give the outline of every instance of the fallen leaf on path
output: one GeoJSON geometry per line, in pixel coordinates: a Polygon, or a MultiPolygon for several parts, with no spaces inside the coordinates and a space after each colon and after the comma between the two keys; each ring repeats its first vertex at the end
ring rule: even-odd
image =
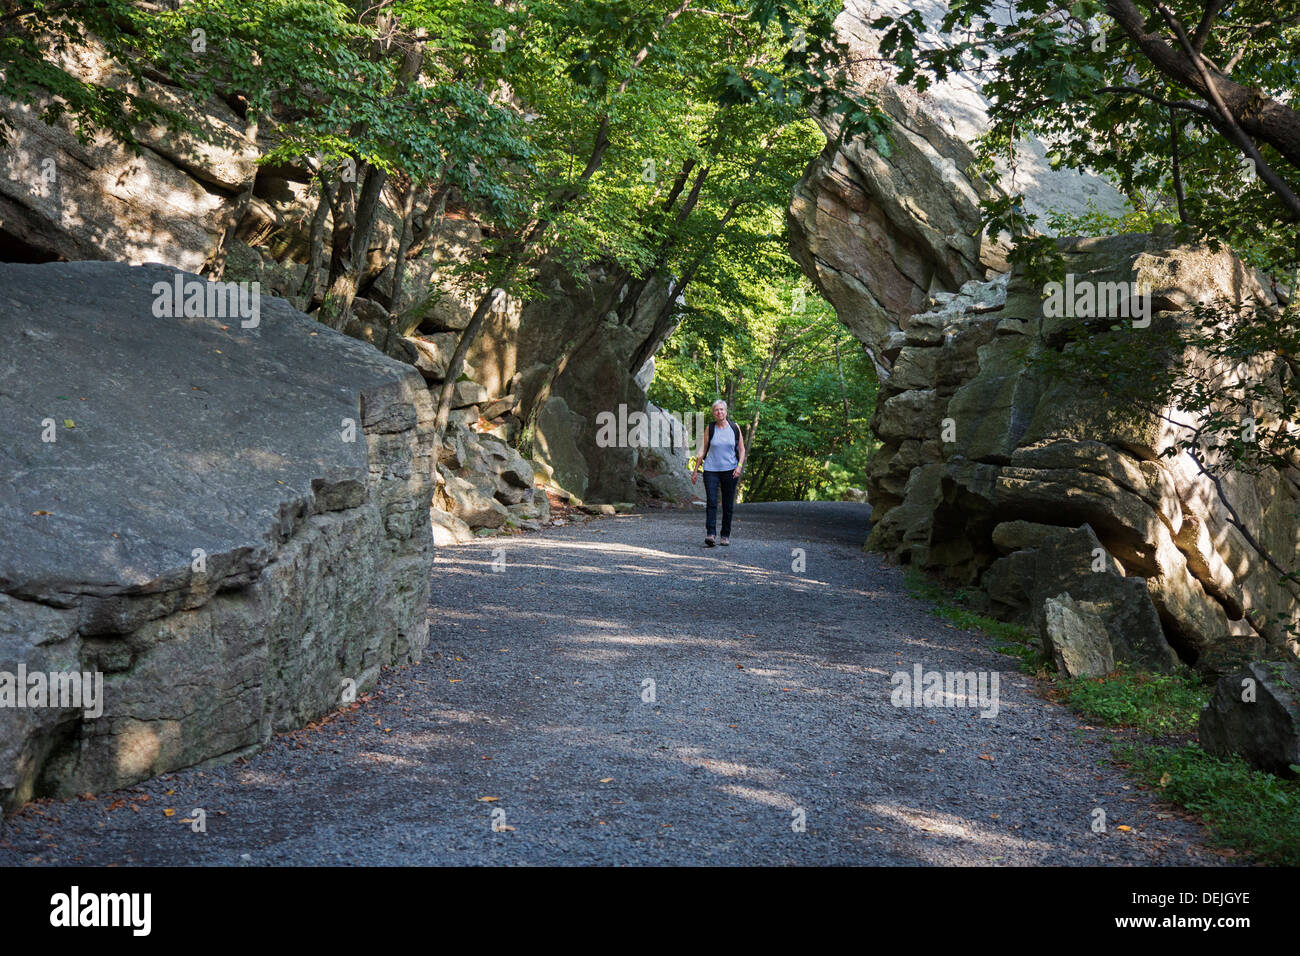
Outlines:
{"type": "Polygon", "coordinates": [[[170,817],[174,816],[176,812],[174,808],[167,808],[162,811],[164,816],[170,817]]]}
{"type": "Polygon", "coordinates": [[[1127,832],[1131,831],[1131,827],[1127,825],[1120,825],[1115,828],[1120,831],[1127,832]]]}
{"type": "Polygon", "coordinates": [[[499,801],[500,797],[490,796],[485,796],[476,799],[480,802],[495,802],[499,801]]]}
{"type": "Polygon", "coordinates": [[[984,760],[992,761],[994,758],[987,754],[982,754],[979,759],[984,760]]]}
{"type": "Polygon", "coordinates": [[[602,778],[599,782],[604,784],[613,782],[614,778],[610,777],[602,778]]]}

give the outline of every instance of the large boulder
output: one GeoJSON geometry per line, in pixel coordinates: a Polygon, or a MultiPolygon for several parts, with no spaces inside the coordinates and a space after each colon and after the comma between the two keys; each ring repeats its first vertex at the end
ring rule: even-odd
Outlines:
{"type": "Polygon", "coordinates": [[[1296,776],[1293,767],[1300,765],[1300,671],[1293,662],[1259,661],[1249,663],[1243,670],[1221,678],[1216,685],[1214,693],[1201,715],[1198,732],[1202,747],[1210,753],[1222,756],[1238,754],[1257,768],[1288,776],[1296,776]]]}
{"type": "Polygon", "coordinates": [[[119,787],[168,770],[244,753],[337,707],[347,694],[374,684],[383,666],[417,661],[427,642],[427,599],[433,558],[428,514],[432,491],[433,407],[423,381],[413,369],[318,324],[278,299],[261,298],[256,314],[169,316],[158,291],[184,282],[206,294],[208,282],[170,267],[83,262],[0,266],[0,337],[7,343],[0,370],[1,455],[11,463],[0,491],[0,672],[81,671],[103,678],[102,714],[88,717],[84,708],[0,709],[0,802],[11,808],[37,795],[66,795],[119,787]]]}

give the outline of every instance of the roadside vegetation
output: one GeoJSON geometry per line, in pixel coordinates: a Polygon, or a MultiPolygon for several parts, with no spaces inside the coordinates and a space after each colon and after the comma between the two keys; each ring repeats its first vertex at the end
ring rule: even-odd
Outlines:
{"type": "Polygon", "coordinates": [[[1021,627],[981,615],[970,607],[972,591],[947,587],[912,566],[905,570],[905,584],[910,595],[931,605],[930,612],[953,627],[986,634],[995,640],[994,650],[1019,659],[1019,671],[1041,679],[1044,693],[1096,726],[1111,728],[1115,735],[1111,745],[1113,757],[1137,782],[1158,792],[1163,800],[1195,816],[1206,826],[1213,846],[1272,865],[1300,866],[1300,779],[1289,780],[1255,769],[1239,757],[1223,758],[1204,752],[1196,737],[1200,715],[1214,688],[1188,667],[1169,675],[1136,672],[1122,665],[1104,678],[1060,678],[1035,635],[1021,627]]]}

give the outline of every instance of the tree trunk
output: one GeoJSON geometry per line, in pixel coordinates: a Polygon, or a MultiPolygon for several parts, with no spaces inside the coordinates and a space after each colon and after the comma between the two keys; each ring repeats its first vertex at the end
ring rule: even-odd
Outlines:
{"type": "Polygon", "coordinates": [[[324,227],[331,205],[331,190],[323,170],[317,172],[320,194],[310,225],[308,262],[297,297],[298,307],[303,313],[309,310],[314,296],[323,258],[324,227]]]}
{"type": "MultiPolygon", "coordinates": [[[[352,202],[355,189],[349,189],[346,242],[341,241],[336,225],[331,261],[330,287],[321,310],[330,326],[340,331],[346,326],[360,282],[384,187],[387,182],[387,173],[379,167],[367,164],[364,174],[359,197],[352,202]]],[[[396,81],[396,95],[403,93],[419,75],[423,59],[424,38],[419,37],[412,48],[405,51],[396,81]]],[[[365,128],[354,126],[356,136],[365,128]]]]}
{"type": "MultiPolygon", "coordinates": [[[[332,196],[333,226],[331,236],[330,266],[327,281],[327,289],[318,316],[323,323],[340,332],[346,324],[349,312],[340,305],[340,296],[346,296],[347,279],[346,274],[350,258],[351,238],[354,222],[356,198],[356,185],[354,179],[341,176],[338,188],[332,196]]],[[[345,300],[350,304],[350,296],[345,300]]]]}
{"type": "Polygon", "coordinates": [[[479,301],[468,325],[462,333],[456,349],[449,364],[440,390],[434,428],[439,440],[445,432],[449,418],[456,380],[464,369],[466,355],[497,298],[497,289],[507,289],[520,264],[520,259],[517,255],[506,266],[498,282],[493,283],[479,301]]]}
{"type": "Polygon", "coordinates": [[[835,345],[835,351],[837,371],[843,406],[845,428],[847,432],[851,426],[850,408],[842,365],[840,346],[838,338],[836,338],[835,345]]]}
{"type": "Polygon", "coordinates": [[[423,254],[427,247],[430,257],[436,253],[437,246],[436,239],[438,227],[444,216],[446,202],[452,187],[445,182],[445,178],[430,198],[425,214],[425,227],[419,240],[413,242],[408,252],[408,257],[414,257],[423,254]],[[433,246],[428,245],[432,240],[433,246]]]}

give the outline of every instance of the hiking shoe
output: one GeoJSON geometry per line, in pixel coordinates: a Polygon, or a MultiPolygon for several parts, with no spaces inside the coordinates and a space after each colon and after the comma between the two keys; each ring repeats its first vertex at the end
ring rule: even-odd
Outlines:
{"type": "Polygon", "coordinates": [[[723,546],[729,546],[730,542],[728,537],[722,536],[719,543],[723,546]]]}
{"type": "Polygon", "coordinates": [[[714,536],[708,535],[705,539],[705,547],[715,547],[715,541],[714,536]]]}

